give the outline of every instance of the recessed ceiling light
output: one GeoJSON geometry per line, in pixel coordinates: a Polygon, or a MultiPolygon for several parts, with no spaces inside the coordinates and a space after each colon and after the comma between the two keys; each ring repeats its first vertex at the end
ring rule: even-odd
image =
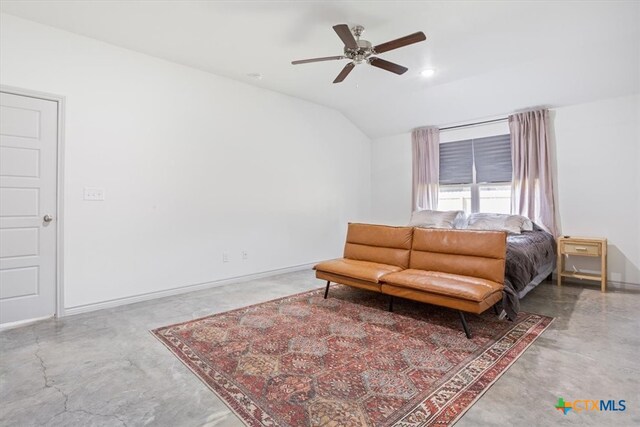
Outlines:
{"type": "Polygon", "coordinates": [[[426,69],[422,71],[421,74],[424,77],[430,77],[434,75],[435,74],[435,70],[433,69],[426,69]]]}

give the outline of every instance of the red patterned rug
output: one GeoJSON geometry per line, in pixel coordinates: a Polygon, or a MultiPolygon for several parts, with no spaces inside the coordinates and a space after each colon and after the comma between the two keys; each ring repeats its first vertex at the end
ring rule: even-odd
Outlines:
{"type": "Polygon", "coordinates": [[[516,322],[499,321],[491,310],[482,316],[467,315],[474,338],[467,340],[455,311],[397,299],[392,313],[386,311],[388,299],[383,295],[333,284],[328,299],[324,301],[321,289],[157,329],[152,332],[206,384],[249,426],[404,426],[451,425],[487,390],[549,325],[553,318],[521,312],[516,322]]]}

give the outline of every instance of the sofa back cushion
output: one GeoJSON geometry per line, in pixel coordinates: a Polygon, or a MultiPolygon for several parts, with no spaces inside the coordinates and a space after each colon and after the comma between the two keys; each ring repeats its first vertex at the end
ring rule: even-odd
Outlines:
{"type": "Polygon", "coordinates": [[[506,249],[506,233],[499,231],[445,230],[437,229],[426,229],[416,228],[414,232],[410,263],[410,268],[430,271],[434,271],[480,278],[502,284],[504,280],[506,249]]]}
{"type": "Polygon", "coordinates": [[[344,252],[344,258],[362,261],[366,261],[397,266],[404,269],[408,268],[412,243],[413,227],[397,227],[378,225],[350,223],[348,227],[347,237],[344,252]]]}

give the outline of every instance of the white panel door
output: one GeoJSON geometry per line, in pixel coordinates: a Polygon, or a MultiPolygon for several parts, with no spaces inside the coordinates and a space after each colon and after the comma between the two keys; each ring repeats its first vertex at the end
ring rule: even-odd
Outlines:
{"type": "Polygon", "coordinates": [[[0,92],[0,324],[50,316],[55,315],[56,287],[56,231],[57,129],[58,102],[0,92]]]}

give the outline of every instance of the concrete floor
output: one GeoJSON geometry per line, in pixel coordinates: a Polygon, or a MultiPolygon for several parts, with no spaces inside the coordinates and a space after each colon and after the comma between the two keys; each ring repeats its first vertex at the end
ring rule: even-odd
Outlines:
{"type": "MultiPolygon", "coordinates": [[[[78,315],[59,320],[49,320],[0,333],[0,426],[140,426],[237,426],[242,424],[215,395],[148,331],[154,328],[260,302],[322,286],[308,270],[78,315]]],[[[522,301],[523,310],[556,317],[552,325],[458,422],[456,426],[538,426],[561,425],[628,426],[640,424],[640,287],[613,289],[602,295],[596,285],[567,285],[560,289],[550,283],[542,283],[522,301]],[[565,416],[553,407],[559,396],[566,400],[585,399],[624,399],[628,403],[626,412],[569,413],[565,416]]]]}

